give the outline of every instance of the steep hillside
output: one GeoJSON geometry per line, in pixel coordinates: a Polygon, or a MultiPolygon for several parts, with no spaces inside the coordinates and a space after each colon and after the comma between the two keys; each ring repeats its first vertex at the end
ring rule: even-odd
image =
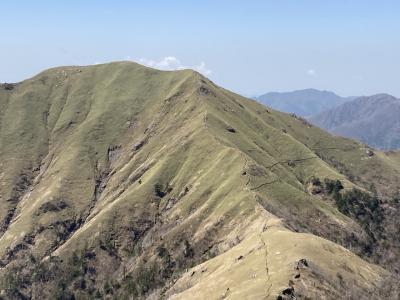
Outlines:
{"type": "Polygon", "coordinates": [[[256,97],[256,100],[275,109],[283,112],[292,113],[300,116],[307,117],[317,114],[326,110],[337,106],[353,99],[353,97],[341,97],[332,92],[313,89],[305,89],[289,92],[272,92],[256,97]]]}
{"type": "Polygon", "coordinates": [[[385,94],[379,94],[374,96],[357,98],[357,99],[343,104],[337,107],[310,118],[311,122],[335,134],[357,139],[373,147],[387,150],[400,148],[400,100],[392,96],[385,94]]]}
{"type": "Polygon", "coordinates": [[[396,154],[373,153],[358,142],[330,135],[302,119],[271,110],[253,101],[224,90],[199,74],[189,70],[170,72],[154,70],[129,62],[83,67],[62,67],[48,70],[26,81],[0,88],[0,256],[1,296],[10,299],[205,299],[242,299],[337,298],[364,299],[393,298],[397,296],[394,274],[399,271],[398,227],[392,220],[398,211],[397,191],[400,181],[400,162],[396,154]]]}

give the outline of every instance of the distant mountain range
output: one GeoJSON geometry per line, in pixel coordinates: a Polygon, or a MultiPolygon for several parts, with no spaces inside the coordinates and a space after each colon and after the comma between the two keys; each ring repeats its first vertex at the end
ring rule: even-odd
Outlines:
{"type": "Polygon", "coordinates": [[[358,139],[367,144],[373,147],[387,150],[400,148],[400,99],[387,94],[379,94],[368,97],[361,97],[349,102],[343,104],[312,117],[309,120],[313,123],[335,134],[358,139]]]}
{"type": "Polygon", "coordinates": [[[272,92],[256,97],[255,100],[277,110],[289,113],[294,113],[299,116],[308,117],[312,116],[356,98],[357,97],[342,97],[330,91],[323,91],[315,89],[306,89],[302,90],[298,90],[290,92],[272,92]]]}

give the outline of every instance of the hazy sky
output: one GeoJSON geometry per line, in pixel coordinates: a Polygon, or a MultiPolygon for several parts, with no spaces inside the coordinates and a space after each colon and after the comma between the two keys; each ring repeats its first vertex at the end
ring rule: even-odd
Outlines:
{"type": "Polygon", "coordinates": [[[188,1],[94,1],[90,0],[46,1],[25,1],[12,0],[0,2],[0,82],[13,82],[27,78],[46,68],[62,65],[82,65],[129,59],[160,68],[167,69],[189,67],[201,71],[218,84],[245,95],[255,95],[270,91],[284,91],[311,87],[335,91],[341,95],[362,95],[385,92],[400,96],[400,1],[300,0],[252,1],[217,0],[188,1]]]}

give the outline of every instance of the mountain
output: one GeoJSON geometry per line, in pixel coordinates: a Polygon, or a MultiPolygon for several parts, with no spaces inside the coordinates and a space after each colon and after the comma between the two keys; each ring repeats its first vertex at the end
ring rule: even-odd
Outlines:
{"type": "Polygon", "coordinates": [[[357,139],[373,147],[387,150],[400,148],[400,100],[390,95],[384,94],[380,94],[368,97],[361,97],[349,102],[343,104],[337,107],[317,115],[310,118],[311,122],[335,134],[357,139]]]}
{"type": "Polygon", "coordinates": [[[339,96],[332,92],[313,89],[305,89],[303,90],[298,90],[290,92],[271,92],[255,98],[258,101],[277,110],[289,113],[293,113],[300,116],[307,117],[317,114],[323,111],[339,105],[354,98],[355,97],[350,97],[344,98],[339,96]]]}
{"type": "Polygon", "coordinates": [[[368,149],[357,141],[333,136],[299,118],[276,111],[224,89],[192,70],[159,71],[130,62],[115,63],[82,67],[61,67],[47,70],[23,82],[0,86],[0,279],[1,298],[8,299],[330,299],[396,299],[398,294],[397,275],[400,269],[398,231],[400,156],[398,152],[385,153],[368,149]]]}

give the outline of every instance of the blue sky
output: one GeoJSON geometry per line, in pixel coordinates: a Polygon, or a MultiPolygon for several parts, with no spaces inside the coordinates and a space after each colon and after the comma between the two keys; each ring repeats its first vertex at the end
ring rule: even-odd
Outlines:
{"type": "Polygon", "coordinates": [[[198,1],[75,1],[14,1],[1,2],[0,19],[1,34],[0,41],[0,82],[11,82],[25,79],[46,68],[62,65],[82,65],[129,59],[160,68],[168,69],[188,67],[198,69],[218,84],[245,95],[255,95],[270,91],[285,91],[310,87],[335,91],[341,95],[364,95],[385,92],[400,96],[399,72],[400,68],[400,1],[289,0],[263,1],[206,0],[198,1]]]}

